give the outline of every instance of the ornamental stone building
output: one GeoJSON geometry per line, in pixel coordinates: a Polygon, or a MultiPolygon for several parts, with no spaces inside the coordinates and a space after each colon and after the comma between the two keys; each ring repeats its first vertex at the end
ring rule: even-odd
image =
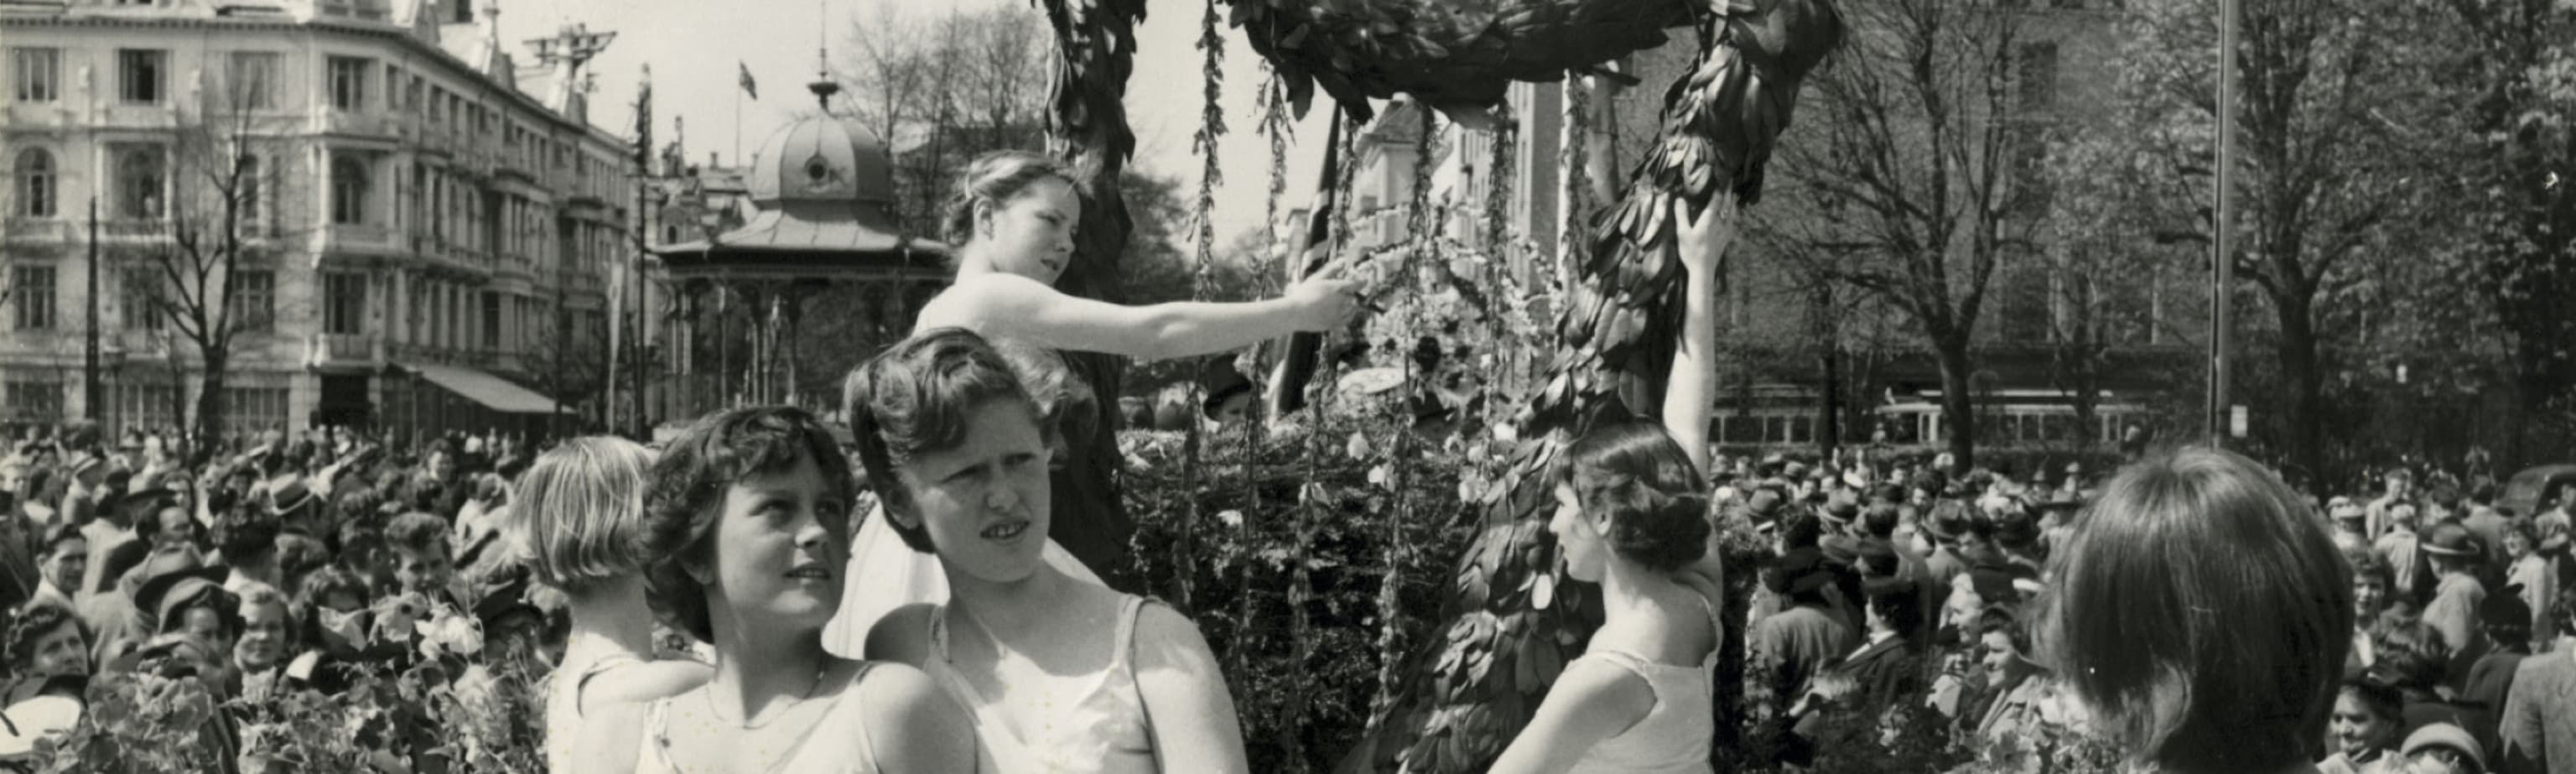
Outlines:
{"type": "Polygon", "coordinates": [[[227,431],[242,433],[360,424],[394,432],[572,429],[567,413],[596,415],[609,340],[610,286],[639,262],[628,221],[639,191],[632,141],[591,124],[582,64],[606,37],[568,28],[523,67],[502,44],[498,13],[465,0],[0,0],[0,161],[11,173],[0,201],[0,278],[8,295],[0,319],[0,419],[11,431],[87,415],[113,432],[192,426],[203,361],[190,303],[233,330],[224,396],[227,431]],[[85,351],[95,302],[100,353],[94,406],[85,351]],[[188,255],[234,256],[200,275],[188,255]],[[238,252],[219,249],[227,235],[239,238],[238,252]]]}

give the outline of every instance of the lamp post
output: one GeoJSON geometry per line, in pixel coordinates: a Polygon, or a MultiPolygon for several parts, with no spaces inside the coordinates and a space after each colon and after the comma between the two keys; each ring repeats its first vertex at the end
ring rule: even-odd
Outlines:
{"type": "Polygon", "coordinates": [[[2215,186],[2213,283],[2211,305],[2212,322],[2208,396],[2208,443],[2214,448],[2222,448],[2226,439],[2230,414],[2228,353],[2231,336],[2232,288],[2234,279],[2232,217],[2233,144],[2235,116],[2235,58],[2240,0],[2220,0],[2220,46],[2217,73],[2217,148],[2214,181],[2215,186]]]}

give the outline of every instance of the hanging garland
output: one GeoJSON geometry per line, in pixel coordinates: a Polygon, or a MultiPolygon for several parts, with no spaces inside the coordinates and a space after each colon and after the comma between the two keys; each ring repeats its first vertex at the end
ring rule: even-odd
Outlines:
{"type": "MultiPolygon", "coordinates": [[[[1285,191],[1287,146],[1294,128],[1286,116],[1282,86],[1277,70],[1264,59],[1265,82],[1262,89],[1260,130],[1268,139],[1270,153],[1264,223],[1274,238],[1280,200],[1285,191]]],[[[1241,475],[1245,487],[1243,508],[1235,522],[1238,550],[1249,550],[1255,529],[1254,518],[1263,513],[1260,480],[1257,474],[1258,456],[1267,427],[1267,417],[1257,417],[1244,428],[1241,475]]],[[[1239,608],[1228,656],[1230,663],[1226,671],[1230,675],[1243,675],[1255,617],[1254,562],[1242,562],[1237,594],[1239,608]]],[[[1261,373],[1259,351],[1247,350],[1238,360],[1238,368],[1248,365],[1247,373],[1261,373]]],[[[1255,273],[1265,280],[1274,275],[1264,272],[1255,273]]],[[[1271,289],[1264,287],[1258,291],[1267,296],[1271,289]]]]}
{"type": "MultiPolygon", "coordinates": [[[[1202,176],[1195,204],[1194,228],[1195,258],[1192,300],[1206,302],[1213,280],[1214,229],[1211,217],[1216,187],[1223,181],[1218,159],[1219,139],[1226,129],[1221,108],[1223,39],[1219,31],[1216,0],[1206,0],[1201,33],[1196,45],[1203,53],[1203,98],[1202,125],[1193,138],[1193,150],[1202,157],[1202,176]]],[[[1204,423],[1194,414],[1185,427],[1181,495],[1186,501],[1179,530],[1175,560],[1176,598],[1179,608],[1190,610],[1200,504],[1198,481],[1204,423]]],[[[1189,406],[1205,406],[1204,377],[1213,361],[1201,361],[1199,377],[1188,381],[1189,406]]]]}

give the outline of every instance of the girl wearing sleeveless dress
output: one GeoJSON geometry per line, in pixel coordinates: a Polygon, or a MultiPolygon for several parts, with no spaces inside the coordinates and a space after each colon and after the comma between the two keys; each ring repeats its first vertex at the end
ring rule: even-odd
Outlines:
{"type": "Polygon", "coordinates": [[[637,739],[635,723],[619,722],[617,705],[645,702],[679,693],[704,683],[712,671],[702,662],[654,660],[651,638],[654,618],[647,606],[641,569],[647,558],[640,550],[641,501],[652,452],[637,444],[611,435],[576,438],[542,454],[519,479],[520,506],[510,510],[503,528],[511,544],[518,546],[535,580],[564,593],[569,602],[571,631],[563,658],[548,680],[545,743],[549,772],[632,772],[630,757],[637,739]]]}
{"type": "Polygon", "coordinates": [[[1241,772],[1247,769],[1235,710],[1209,648],[1189,620],[1160,604],[1073,579],[1040,556],[1053,505],[1047,475],[1051,432],[1008,364],[980,335],[953,328],[917,334],[870,361],[848,383],[848,405],[859,454],[889,523],[910,547],[938,555],[952,596],[948,603],[908,605],[878,621],[867,641],[867,655],[917,666],[969,710],[986,772],[1241,772]]]}
{"type": "Polygon", "coordinates": [[[1553,475],[1559,508],[1550,523],[1568,577],[1602,585],[1605,624],[1593,634],[1585,654],[1569,662],[1528,724],[1490,771],[1663,774],[1708,773],[1713,729],[1711,690],[1721,626],[1717,572],[1702,469],[1707,461],[1706,427],[1714,379],[1714,329],[1709,307],[1716,301],[1715,264],[1732,237],[1732,198],[1722,196],[1696,219],[1676,202],[1677,246],[1688,274],[1684,334],[1677,346],[1662,424],[1630,419],[1592,428],[1566,449],[1553,475]]]}
{"type": "Polygon", "coordinates": [[[704,685],[642,707],[635,771],[651,774],[694,772],[873,774],[880,772],[967,772],[977,768],[968,718],[919,670],[900,664],[839,659],[827,653],[820,634],[840,604],[842,555],[855,484],[834,438],[814,416],[794,408],[766,407],[724,411],[702,419],[671,445],[653,467],[644,503],[650,590],[654,603],[690,634],[714,645],[714,674],[704,685]]]}
{"type": "MultiPolygon", "coordinates": [[[[1177,302],[1132,306],[1074,297],[1051,287],[1073,259],[1073,234],[1083,206],[1073,178],[1050,158],[1022,151],[995,151],[970,163],[949,206],[943,229],[956,250],[954,283],[920,310],[914,332],[952,326],[1049,350],[1101,352],[1141,359],[1180,358],[1235,350],[1293,332],[1330,330],[1346,323],[1357,311],[1356,287],[1331,268],[1293,286],[1280,298],[1240,303],[1177,302]]],[[[943,602],[947,594],[935,556],[908,551],[874,514],[861,525],[853,550],[852,585],[871,592],[851,596],[828,636],[836,652],[857,653],[877,616],[902,604],[943,602]]],[[[1101,507],[1067,507],[1046,542],[1046,560],[1073,577],[1097,582],[1096,573],[1122,563],[1130,525],[1119,523],[1101,507]]]]}

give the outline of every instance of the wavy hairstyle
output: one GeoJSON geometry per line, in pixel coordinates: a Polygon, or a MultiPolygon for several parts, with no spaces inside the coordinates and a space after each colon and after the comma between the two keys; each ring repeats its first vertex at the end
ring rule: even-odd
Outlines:
{"type": "Polygon", "coordinates": [[[936,552],[898,470],[922,454],[955,447],[964,441],[969,414],[992,401],[1008,401],[1029,409],[1032,420],[1044,426],[1042,410],[1008,360],[980,335],[962,328],[940,328],[917,333],[852,371],[844,381],[844,403],[859,455],[871,488],[888,513],[913,517],[914,525],[891,519],[889,524],[915,552],[936,552]]]}
{"type": "Polygon", "coordinates": [[[1080,191],[1082,186],[1058,161],[1036,153],[1018,150],[996,150],[977,157],[968,166],[946,204],[941,221],[943,237],[952,245],[962,246],[975,236],[975,216],[979,206],[999,208],[1019,196],[1035,181],[1050,178],[1060,179],[1080,191]]]}
{"type": "Polygon", "coordinates": [[[1709,500],[1700,490],[1700,475],[1686,453],[1659,424],[1632,419],[1605,423],[1587,431],[1564,452],[1552,476],[1554,484],[1571,487],[1586,514],[1607,515],[1610,527],[1605,537],[1615,553],[1659,573],[1676,571],[1702,558],[1711,527],[1707,520],[1709,500]]]}
{"type": "MultiPolygon", "coordinates": [[[[714,536],[725,494],[738,481],[758,475],[785,473],[806,459],[815,463],[828,493],[837,503],[851,503],[856,490],[847,460],[829,429],[811,413],[793,407],[769,406],[726,410],[703,417],[667,446],[651,468],[642,506],[645,547],[650,560],[645,569],[648,601],[684,630],[704,642],[714,642],[705,586],[689,574],[688,567],[712,564],[714,536]]],[[[847,513],[820,513],[830,539],[845,546],[849,538],[847,513]]]]}
{"type": "Polygon", "coordinates": [[[2351,572],[2323,525],[2294,491],[2250,459],[2227,451],[2193,448],[2149,458],[2122,470],[2074,524],[2070,541],[2049,563],[2051,581],[2039,629],[2042,648],[2065,683],[2095,711],[2097,726],[2124,743],[2133,758],[2176,772],[2273,770],[2321,758],[2325,730],[2350,644],[2354,616],[2351,572]]]}

